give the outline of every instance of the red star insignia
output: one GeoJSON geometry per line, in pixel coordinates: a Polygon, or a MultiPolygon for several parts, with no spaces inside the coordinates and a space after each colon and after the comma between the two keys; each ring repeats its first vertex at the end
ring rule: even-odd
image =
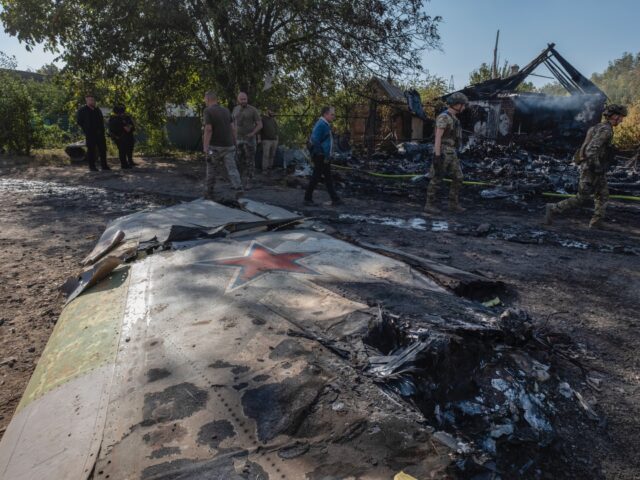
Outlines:
{"type": "Polygon", "coordinates": [[[228,258],[216,259],[210,261],[198,262],[198,265],[239,267],[226,290],[229,291],[239,287],[268,273],[273,272],[300,273],[304,274],[319,275],[319,273],[297,262],[303,258],[314,254],[318,252],[292,252],[278,253],[271,249],[253,240],[244,256],[228,258]]]}

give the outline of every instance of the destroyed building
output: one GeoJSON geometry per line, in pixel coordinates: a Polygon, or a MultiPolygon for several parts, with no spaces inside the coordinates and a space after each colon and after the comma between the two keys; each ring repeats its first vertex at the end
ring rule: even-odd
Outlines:
{"type": "Polygon", "coordinates": [[[470,100],[469,108],[461,115],[462,128],[469,134],[477,138],[495,141],[502,144],[515,143],[531,149],[542,146],[546,148],[553,147],[559,150],[571,151],[579,145],[589,127],[599,122],[607,97],[595,84],[585,77],[557,52],[554,44],[550,44],[543,52],[521,70],[514,71],[511,75],[505,78],[497,78],[467,87],[461,90],[470,100]],[[518,91],[518,88],[538,67],[545,65],[568,94],[564,96],[518,91]]]}
{"type": "Polygon", "coordinates": [[[418,91],[412,90],[404,92],[390,80],[373,77],[367,84],[361,95],[363,102],[355,106],[349,115],[349,126],[352,142],[357,145],[362,145],[370,152],[381,142],[389,140],[395,143],[410,141],[421,141],[430,134],[428,127],[432,126],[424,112],[418,91]]]}

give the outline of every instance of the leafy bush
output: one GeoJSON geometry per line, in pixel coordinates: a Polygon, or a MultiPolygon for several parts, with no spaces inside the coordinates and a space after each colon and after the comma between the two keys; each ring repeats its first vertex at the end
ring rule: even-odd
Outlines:
{"type": "Polygon", "coordinates": [[[169,143],[166,132],[164,128],[154,128],[138,124],[138,133],[140,141],[136,148],[139,151],[145,155],[154,156],[158,156],[167,154],[169,147],[169,143]]]}
{"type": "Polygon", "coordinates": [[[617,147],[622,150],[632,150],[637,149],[640,145],[640,99],[630,106],[629,110],[629,114],[622,123],[615,129],[614,138],[614,142],[617,147]]]}
{"type": "Polygon", "coordinates": [[[0,149],[16,154],[28,155],[34,142],[35,127],[34,123],[36,119],[31,99],[27,90],[22,82],[13,75],[8,73],[0,73],[0,81],[2,85],[0,92],[0,149]]]}
{"type": "Polygon", "coordinates": [[[594,74],[591,79],[597,85],[604,91],[609,98],[611,102],[616,103],[630,104],[640,100],[640,53],[635,54],[625,53],[621,57],[610,62],[606,70],[601,74],[594,74]]]}
{"type": "Polygon", "coordinates": [[[293,148],[304,148],[313,126],[319,117],[315,115],[317,108],[313,110],[309,110],[302,108],[290,108],[279,111],[276,117],[279,129],[279,140],[281,145],[286,145],[293,148]]]}
{"type": "Polygon", "coordinates": [[[47,125],[37,120],[36,125],[33,148],[51,148],[62,147],[72,142],[72,137],[70,133],[64,130],[57,124],[47,125]]]}

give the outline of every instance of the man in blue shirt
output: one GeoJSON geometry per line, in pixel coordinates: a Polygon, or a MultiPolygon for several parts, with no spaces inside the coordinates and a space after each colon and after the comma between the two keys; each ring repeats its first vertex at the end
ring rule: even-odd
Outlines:
{"type": "Polygon", "coordinates": [[[311,145],[310,150],[313,162],[313,174],[305,193],[304,204],[308,206],[312,206],[316,205],[312,199],[313,193],[317,185],[324,176],[325,183],[326,187],[331,199],[331,206],[341,205],[343,203],[339,198],[335,190],[331,173],[330,164],[333,151],[333,139],[331,129],[331,124],[335,118],[335,111],[334,107],[326,106],[321,109],[321,116],[314,126],[311,134],[310,141],[311,145]]]}

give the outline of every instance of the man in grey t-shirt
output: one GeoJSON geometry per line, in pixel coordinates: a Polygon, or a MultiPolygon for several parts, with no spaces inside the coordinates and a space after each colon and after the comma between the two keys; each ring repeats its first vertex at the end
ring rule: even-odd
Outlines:
{"type": "Polygon", "coordinates": [[[206,156],[207,165],[206,174],[206,185],[205,198],[214,199],[214,192],[216,172],[220,163],[224,161],[230,183],[235,190],[242,191],[242,184],[235,160],[236,138],[235,127],[229,110],[219,105],[217,95],[212,91],[206,91],[205,96],[205,102],[207,106],[203,113],[204,130],[203,135],[203,150],[206,156]]]}

